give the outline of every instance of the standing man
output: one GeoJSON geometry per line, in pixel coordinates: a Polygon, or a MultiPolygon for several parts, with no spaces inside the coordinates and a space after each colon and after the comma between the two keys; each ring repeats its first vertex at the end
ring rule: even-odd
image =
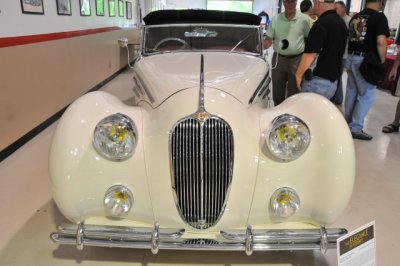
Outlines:
{"type": "Polygon", "coordinates": [[[345,117],[349,125],[353,138],[364,140],[371,140],[373,137],[363,131],[364,125],[364,120],[374,101],[375,91],[376,86],[366,81],[360,72],[359,68],[367,53],[374,53],[380,60],[382,64],[385,62],[386,54],[386,40],[389,35],[389,30],[387,18],[383,13],[379,12],[382,7],[382,0],[366,0],[366,8],[352,18],[350,22],[349,29],[348,58],[346,62],[346,68],[348,72],[348,77],[345,101],[345,117]]]}
{"type": "Polygon", "coordinates": [[[267,31],[267,36],[264,42],[265,48],[269,48],[273,43],[274,53],[272,59],[272,75],[273,95],[274,105],[276,106],[285,100],[285,98],[297,93],[295,74],[302,54],[304,50],[305,42],[305,38],[307,38],[310,28],[310,23],[307,16],[296,10],[296,0],[283,0],[285,11],[273,17],[271,23],[270,27],[267,31]]]}
{"type": "Polygon", "coordinates": [[[346,44],[347,34],[347,28],[344,22],[335,11],[334,0],[314,0],[314,10],[319,18],[313,25],[306,43],[306,47],[296,74],[296,80],[298,88],[300,91],[317,93],[329,99],[334,95],[337,87],[337,82],[342,70],[341,64],[346,44]],[[316,66],[310,74],[306,76],[304,81],[302,80],[305,72],[310,72],[309,68],[318,54],[316,66]]]}
{"type": "MultiPolygon", "coordinates": [[[[342,80],[343,68],[345,64],[347,57],[348,48],[346,44],[346,46],[345,51],[343,56],[342,67],[341,75],[340,76],[337,83],[337,89],[334,95],[331,99],[332,102],[337,105],[341,105],[343,102],[343,84],[342,80]]],[[[335,7],[336,11],[338,14],[344,21],[347,27],[349,26],[349,23],[351,19],[351,17],[347,15],[346,10],[346,6],[344,2],[342,1],[339,1],[335,2],[335,7]]]]}

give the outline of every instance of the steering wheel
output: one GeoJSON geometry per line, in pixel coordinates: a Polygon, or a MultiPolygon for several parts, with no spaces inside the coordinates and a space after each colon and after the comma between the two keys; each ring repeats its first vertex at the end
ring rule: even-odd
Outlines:
{"type": "Polygon", "coordinates": [[[167,37],[169,38],[165,38],[156,43],[156,44],[153,49],[156,50],[158,49],[158,47],[166,42],[171,41],[173,41],[181,43],[183,45],[179,48],[190,47],[190,46],[186,41],[176,37],[167,37]]]}

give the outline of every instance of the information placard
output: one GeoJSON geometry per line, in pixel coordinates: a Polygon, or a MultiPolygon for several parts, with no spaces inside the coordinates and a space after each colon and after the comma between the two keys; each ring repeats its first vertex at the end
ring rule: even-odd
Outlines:
{"type": "Polygon", "coordinates": [[[375,221],[373,221],[341,237],[337,239],[337,244],[338,266],[376,266],[376,252],[375,229],[375,221]]]}

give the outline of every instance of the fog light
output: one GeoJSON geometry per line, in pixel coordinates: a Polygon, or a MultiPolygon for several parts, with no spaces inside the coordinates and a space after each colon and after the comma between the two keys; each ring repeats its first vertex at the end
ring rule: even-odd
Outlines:
{"type": "Polygon", "coordinates": [[[300,206],[300,200],[298,194],[293,189],[286,187],[279,189],[275,191],[270,200],[270,213],[276,218],[287,218],[295,214],[298,210],[300,206]]]}
{"type": "Polygon", "coordinates": [[[133,196],[131,192],[127,187],[121,185],[117,185],[108,189],[105,195],[104,200],[104,206],[106,211],[110,216],[121,217],[127,215],[131,208],[133,204],[133,196]]]}

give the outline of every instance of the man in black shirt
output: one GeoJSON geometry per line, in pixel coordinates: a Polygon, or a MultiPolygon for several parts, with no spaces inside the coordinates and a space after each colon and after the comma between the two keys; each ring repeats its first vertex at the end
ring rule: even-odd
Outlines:
{"type": "Polygon", "coordinates": [[[310,31],[302,58],[296,74],[296,78],[297,86],[300,91],[317,93],[324,96],[329,99],[334,95],[337,87],[337,81],[341,74],[342,59],[346,44],[347,34],[347,28],[344,22],[336,12],[334,4],[334,0],[314,0],[314,10],[319,18],[313,25],[310,31]],[[312,74],[306,76],[304,81],[303,76],[306,71],[310,72],[309,68],[317,56],[318,56],[315,68],[312,70],[312,74]]]}
{"type": "Polygon", "coordinates": [[[349,25],[348,57],[346,63],[346,68],[348,73],[348,77],[345,101],[345,117],[349,125],[353,138],[365,140],[371,140],[373,137],[363,131],[364,125],[364,120],[374,101],[375,91],[376,86],[368,82],[362,75],[359,69],[364,57],[368,53],[372,53],[381,60],[382,65],[385,61],[386,55],[386,48],[387,44],[386,39],[389,35],[389,31],[388,22],[386,16],[380,12],[382,5],[382,0],[366,0],[366,8],[352,18],[349,25]]]}

